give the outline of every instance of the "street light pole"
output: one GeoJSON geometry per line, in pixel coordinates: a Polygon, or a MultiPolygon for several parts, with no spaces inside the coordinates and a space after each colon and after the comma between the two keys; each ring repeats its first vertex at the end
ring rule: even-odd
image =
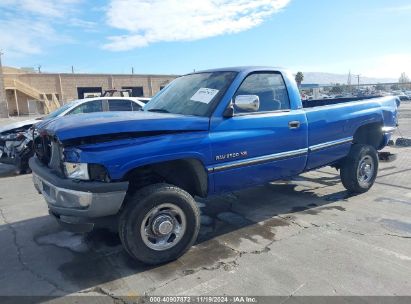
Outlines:
{"type": "Polygon", "coordinates": [[[6,98],[6,94],[4,86],[4,82],[3,71],[1,60],[1,56],[4,54],[0,51],[0,117],[3,118],[7,118],[9,117],[7,100],[6,98]]]}

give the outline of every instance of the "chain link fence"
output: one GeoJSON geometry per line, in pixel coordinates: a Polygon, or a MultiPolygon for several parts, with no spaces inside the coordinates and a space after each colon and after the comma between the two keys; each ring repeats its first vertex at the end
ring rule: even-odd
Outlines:
{"type": "Polygon", "coordinates": [[[320,85],[316,84],[301,84],[300,89],[301,96],[303,100],[316,100],[321,99],[344,98],[360,97],[383,96],[398,96],[401,101],[411,101],[411,81],[406,83],[388,83],[366,84],[353,85],[341,84],[320,85]]]}

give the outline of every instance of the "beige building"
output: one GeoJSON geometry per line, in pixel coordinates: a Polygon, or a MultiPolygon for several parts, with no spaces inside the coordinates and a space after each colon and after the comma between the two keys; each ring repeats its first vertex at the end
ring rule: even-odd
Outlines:
{"type": "Polygon", "coordinates": [[[81,74],[59,73],[36,73],[32,71],[7,67],[3,67],[4,88],[6,97],[9,115],[22,115],[47,113],[72,100],[93,96],[97,96],[106,90],[115,89],[125,89],[130,90],[131,96],[138,97],[151,97],[171,81],[177,77],[176,75],[152,75],[122,74],[81,74]]]}

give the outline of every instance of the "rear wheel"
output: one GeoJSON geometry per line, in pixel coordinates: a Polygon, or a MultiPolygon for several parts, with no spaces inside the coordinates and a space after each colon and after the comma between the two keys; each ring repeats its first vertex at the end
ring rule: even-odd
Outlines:
{"type": "Polygon", "coordinates": [[[200,226],[200,215],[197,205],[192,197],[185,191],[177,187],[166,184],[156,184],[145,187],[138,191],[129,198],[126,206],[122,212],[119,219],[119,235],[125,250],[134,258],[147,264],[158,264],[170,261],[179,257],[187,251],[192,245],[197,237],[200,226]]]}
{"type": "Polygon", "coordinates": [[[340,174],[342,182],[345,188],[351,192],[356,193],[363,193],[369,190],[375,182],[378,170],[378,154],[375,148],[369,145],[355,144],[351,147],[350,153],[343,162],[341,166],[340,174]]]}

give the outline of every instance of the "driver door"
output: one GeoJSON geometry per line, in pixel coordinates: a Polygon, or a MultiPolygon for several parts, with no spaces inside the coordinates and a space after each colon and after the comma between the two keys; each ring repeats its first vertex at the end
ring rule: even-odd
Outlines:
{"type": "Polygon", "coordinates": [[[234,95],[234,116],[223,120],[210,131],[210,136],[213,164],[207,168],[214,179],[215,185],[214,192],[222,192],[240,189],[262,183],[295,175],[301,173],[305,166],[307,158],[307,123],[305,114],[302,109],[291,110],[287,89],[281,74],[273,72],[257,72],[247,76],[234,95]],[[259,99],[259,106],[257,110],[243,109],[235,105],[237,95],[256,95],[259,99]]]}

